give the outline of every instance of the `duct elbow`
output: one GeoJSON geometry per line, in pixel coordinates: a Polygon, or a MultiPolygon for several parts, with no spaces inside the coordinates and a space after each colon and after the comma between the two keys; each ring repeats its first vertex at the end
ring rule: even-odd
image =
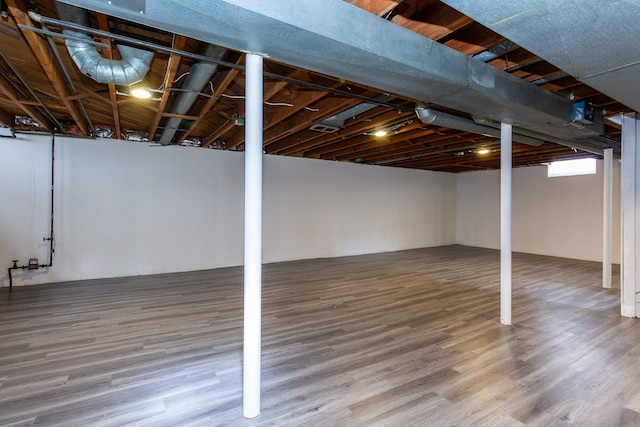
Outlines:
{"type": "MultiPolygon", "coordinates": [[[[92,43],[93,39],[88,35],[79,31],[63,30],[64,34],[69,37],[65,41],[68,52],[81,72],[99,83],[127,86],[141,81],[149,70],[154,53],[149,51],[122,45],[117,46],[122,58],[118,60],[103,58],[92,43]]],[[[87,10],[55,1],[56,7],[60,18],[87,27],[89,23],[89,16],[87,10]]]]}
{"type": "Polygon", "coordinates": [[[154,53],[150,51],[127,46],[119,45],[118,47],[123,59],[120,61],[118,70],[122,70],[116,79],[122,78],[122,83],[114,82],[115,84],[122,85],[130,85],[142,81],[149,70],[151,61],[153,59],[154,53]]]}
{"type": "Polygon", "coordinates": [[[422,105],[418,105],[415,109],[416,114],[420,121],[426,124],[432,124],[436,121],[438,116],[437,111],[434,110],[422,105]]]}
{"type": "Polygon", "coordinates": [[[66,33],[74,38],[66,40],[66,45],[70,55],[81,72],[99,83],[120,85],[127,86],[138,82],[142,80],[149,70],[151,61],[153,57],[153,52],[126,46],[117,46],[123,59],[119,60],[113,60],[101,57],[93,45],[89,43],[90,37],[84,34],[76,32],[66,31],[66,33]]]}

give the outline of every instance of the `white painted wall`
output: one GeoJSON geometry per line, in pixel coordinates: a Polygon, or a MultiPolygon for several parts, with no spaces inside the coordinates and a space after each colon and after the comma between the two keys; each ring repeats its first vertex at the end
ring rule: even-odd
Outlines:
{"type": "MultiPolygon", "coordinates": [[[[15,272],[14,285],[204,269],[242,264],[243,238],[243,153],[175,147],[151,147],[137,142],[56,138],[56,183],[55,206],[56,257],[52,268],[35,272],[15,272]]],[[[264,167],[264,262],[321,257],[329,257],[451,244],[455,242],[456,176],[451,174],[272,156],[266,156],[264,167]]],[[[19,135],[19,139],[0,139],[0,261],[9,266],[12,258],[23,264],[32,256],[47,261],[48,245],[41,239],[49,234],[50,137],[19,135]]],[[[4,268],[0,274],[0,285],[8,286],[8,277],[4,268]]]]}
{"type": "MultiPolygon", "coordinates": [[[[602,192],[603,186],[602,161],[597,162],[597,174],[577,176],[547,178],[547,166],[539,166],[513,169],[513,191],[512,234],[514,251],[596,261],[602,261],[602,192]]],[[[499,249],[500,188],[499,171],[483,171],[457,174],[457,203],[456,240],[458,244],[499,249]]],[[[614,160],[613,262],[619,263],[620,251],[620,163],[614,160]]]]}
{"type": "Polygon", "coordinates": [[[275,156],[267,156],[265,162],[264,225],[263,229],[265,250],[263,254],[265,262],[322,257],[330,257],[453,244],[455,237],[455,175],[444,173],[393,168],[275,156]]]}

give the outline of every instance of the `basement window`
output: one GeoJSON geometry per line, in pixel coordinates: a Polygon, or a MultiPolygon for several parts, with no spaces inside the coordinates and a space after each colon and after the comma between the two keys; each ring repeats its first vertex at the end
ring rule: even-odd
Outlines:
{"type": "Polygon", "coordinates": [[[548,166],[548,177],[556,177],[580,175],[596,174],[596,159],[592,158],[587,158],[585,159],[580,159],[560,161],[551,162],[548,166]]]}

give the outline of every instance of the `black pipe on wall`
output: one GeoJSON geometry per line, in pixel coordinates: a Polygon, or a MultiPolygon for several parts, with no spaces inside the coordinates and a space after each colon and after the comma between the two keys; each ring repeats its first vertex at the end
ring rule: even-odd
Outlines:
{"type": "Polygon", "coordinates": [[[50,236],[43,238],[43,241],[49,241],[49,262],[47,266],[49,267],[53,266],[53,261],[55,249],[54,230],[54,197],[55,163],[55,136],[56,135],[52,134],[51,145],[51,159],[50,200],[50,236]]]}
{"type": "Polygon", "coordinates": [[[18,265],[18,260],[12,260],[13,265],[8,268],[9,284],[9,288],[12,289],[12,270],[35,270],[42,268],[52,267],[55,249],[54,218],[54,188],[55,168],[54,170],[55,162],[55,135],[52,133],[51,146],[51,167],[50,190],[50,233],[48,237],[44,237],[42,241],[49,241],[49,260],[48,264],[38,264],[37,258],[33,258],[29,260],[28,264],[24,265],[18,265]]]}

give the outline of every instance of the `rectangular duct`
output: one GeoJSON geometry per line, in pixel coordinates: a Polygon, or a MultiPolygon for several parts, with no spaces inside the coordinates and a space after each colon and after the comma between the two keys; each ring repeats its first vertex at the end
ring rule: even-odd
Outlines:
{"type": "Polygon", "coordinates": [[[640,4],[636,1],[618,1],[584,0],[579,1],[495,0],[484,2],[473,0],[441,0],[445,3],[573,76],[588,85],[635,110],[640,112],[640,86],[637,79],[640,74],[640,60],[638,54],[640,4]],[[598,37],[590,40],[593,35],[598,37]]]}
{"type": "Polygon", "coordinates": [[[187,4],[179,0],[155,0],[146,4],[145,13],[137,13],[110,5],[98,0],[62,0],[68,3],[240,51],[259,53],[273,60],[355,82],[390,93],[471,113],[564,139],[579,139],[599,135],[598,130],[586,126],[576,127],[571,125],[571,102],[511,75],[340,0],[281,0],[275,8],[271,2],[247,0],[194,0],[187,4]]]}

